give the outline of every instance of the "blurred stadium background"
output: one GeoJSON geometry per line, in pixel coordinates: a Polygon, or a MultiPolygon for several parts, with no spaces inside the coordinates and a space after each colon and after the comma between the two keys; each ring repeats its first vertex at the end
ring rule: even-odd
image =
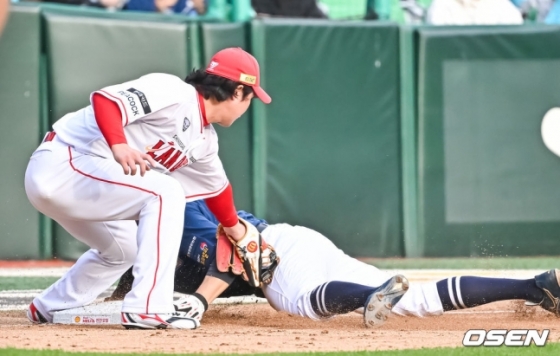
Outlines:
{"type": "MultiPolygon", "coordinates": [[[[560,255],[560,160],[545,148],[540,135],[540,123],[546,111],[560,103],[560,26],[553,24],[557,1],[549,1],[546,14],[532,0],[508,2],[524,24],[504,25],[504,19],[472,20],[481,26],[434,26],[428,22],[430,1],[352,0],[322,0],[318,5],[324,19],[266,16],[256,13],[249,0],[209,0],[203,13],[184,14],[115,10],[115,6],[85,6],[32,2],[11,3],[9,20],[0,39],[0,151],[0,259],[75,259],[86,249],[53,222],[37,213],[25,196],[23,178],[28,158],[52,123],[66,113],[87,105],[90,92],[103,86],[136,78],[150,72],[165,72],[184,77],[192,69],[204,66],[211,55],[224,47],[239,46],[252,52],[262,64],[263,85],[274,99],[269,107],[255,101],[249,114],[227,131],[220,130],[221,156],[235,189],[238,208],[252,211],[270,221],[305,225],[322,232],[349,254],[360,257],[468,257],[560,255]]],[[[450,2],[490,2],[500,4],[498,0],[444,0],[450,2]]]]}

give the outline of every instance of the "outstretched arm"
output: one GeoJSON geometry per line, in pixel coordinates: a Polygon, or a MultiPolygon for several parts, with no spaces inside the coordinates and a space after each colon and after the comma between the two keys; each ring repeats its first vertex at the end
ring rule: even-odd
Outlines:
{"type": "MultiPolygon", "coordinates": [[[[199,250],[196,247],[196,239],[203,239],[209,241],[208,246],[212,246],[212,258],[206,259],[205,263],[208,267],[208,271],[202,283],[194,294],[182,298],[174,303],[178,310],[187,312],[189,316],[200,319],[210,303],[211,303],[225,291],[234,281],[237,276],[230,272],[220,272],[217,268],[216,261],[214,257],[216,248],[216,233],[218,221],[206,204],[202,201],[187,203],[185,214],[185,220],[183,240],[181,248],[181,255],[197,259],[193,251],[199,250]],[[211,238],[213,240],[210,245],[211,238]]],[[[266,221],[255,218],[252,214],[242,211],[238,211],[239,216],[245,219],[250,223],[258,227],[262,228],[266,227],[266,221]]]]}
{"type": "Polygon", "coordinates": [[[230,184],[228,185],[225,190],[216,196],[205,200],[209,209],[216,217],[218,221],[220,221],[223,226],[226,233],[235,241],[240,241],[246,235],[246,229],[244,225],[240,223],[235,209],[233,197],[233,190],[230,184]]]}

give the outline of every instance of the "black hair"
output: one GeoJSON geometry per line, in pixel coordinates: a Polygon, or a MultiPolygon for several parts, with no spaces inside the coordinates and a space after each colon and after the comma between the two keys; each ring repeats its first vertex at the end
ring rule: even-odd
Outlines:
{"type": "Polygon", "coordinates": [[[207,73],[204,70],[198,69],[193,71],[185,78],[185,82],[195,87],[196,90],[206,99],[215,98],[218,102],[222,102],[233,97],[236,89],[239,85],[243,85],[243,95],[242,99],[244,99],[251,93],[253,93],[253,89],[249,86],[243,84],[226,78],[207,73]]]}

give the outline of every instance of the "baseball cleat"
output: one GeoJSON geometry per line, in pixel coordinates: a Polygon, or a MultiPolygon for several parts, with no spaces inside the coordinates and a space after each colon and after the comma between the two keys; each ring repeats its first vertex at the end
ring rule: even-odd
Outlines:
{"type": "Polygon", "coordinates": [[[48,323],[47,319],[38,311],[33,302],[29,305],[29,307],[26,313],[28,319],[33,323],[37,324],[41,324],[48,323]]]}
{"type": "Polygon", "coordinates": [[[163,314],[155,314],[129,313],[121,312],[121,324],[127,329],[195,329],[200,326],[200,322],[195,319],[187,317],[185,313],[180,312],[163,314]]]}
{"type": "Polygon", "coordinates": [[[204,297],[196,293],[192,295],[186,295],[173,302],[176,311],[185,313],[185,316],[191,318],[195,319],[199,321],[202,319],[204,313],[207,309],[208,305],[204,297]]]}
{"type": "Polygon", "coordinates": [[[558,317],[560,317],[560,269],[553,269],[536,276],[535,277],[535,282],[538,288],[539,288],[543,291],[545,295],[542,301],[538,305],[544,309],[553,313],[558,317]]]}
{"type": "Polygon", "coordinates": [[[383,325],[395,304],[397,304],[409,287],[409,283],[406,277],[402,275],[395,275],[375,290],[368,298],[365,304],[363,313],[365,326],[368,327],[377,327],[383,325]]]}

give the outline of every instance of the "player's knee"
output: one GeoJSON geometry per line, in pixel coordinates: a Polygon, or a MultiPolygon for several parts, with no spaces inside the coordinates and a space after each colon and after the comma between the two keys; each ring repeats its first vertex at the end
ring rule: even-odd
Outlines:
{"type": "Polygon", "coordinates": [[[130,239],[130,241],[126,240],[118,243],[116,241],[102,251],[99,251],[101,257],[107,264],[114,265],[125,265],[129,266],[133,264],[136,258],[138,250],[137,243],[136,239],[130,239]]]}
{"type": "Polygon", "coordinates": [[[132,265],[136,259],[138,252],[138,245],[136,239],[133,239],[123,246],[121,246],[122,250],[122,258],[123,264],[132,265]]]}
{"type": "Polygon", "coordinates": [[[27,196],[31,202],[35,205],[43,206],[48,205],[54,202],[56,196],[54,187],[44,182],[37,179],[33,179],[36,177],[26,177],[25,187],[27,196]]]}
{"type": "Polygon", "coordinates": [[[119,264],[130,266],[135,262],[137,255],[137,249],[132,250],[132,249],[129,250],[123,253],[122,263],[119,264]]]}

